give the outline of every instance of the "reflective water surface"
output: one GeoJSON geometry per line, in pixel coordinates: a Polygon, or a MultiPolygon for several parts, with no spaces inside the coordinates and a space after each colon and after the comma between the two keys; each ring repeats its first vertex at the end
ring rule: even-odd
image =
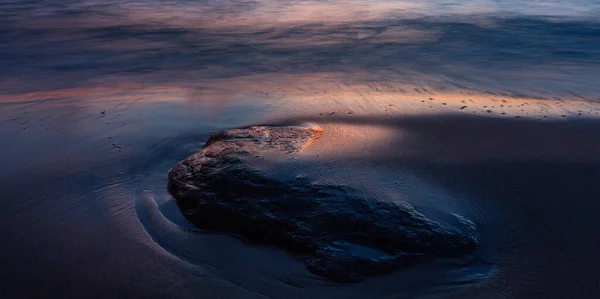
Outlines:
{"type": "Polygon", "coordinates": [[[36,297],[357,298],[595,298],[600,297],[600,239],[597,233],[600,187],[600,83],[600,1],[585,0],[571,1],[310,1],[273,0],[235,1],[150,0],[146,1],[42,0],[0,2],[0,216],[2,298],[36,297]],[[385,201],[408,202],[425,213],[446,212],[461,214],[477,223],[484,263],[467,268],[454,261],[436,261],[356,284],[335,284],[307,272],[301,262],[274,248],[249,244],[233,236],[200,232],[187,223],[166,191],[166,173],[178,161],[199,150],[209,135],[215,131],[254,124],[315,124],[324,129],[324,136],[283,167],[271,167],[273,175],[304,176],[314,181],[351,185],[385,201]]]}

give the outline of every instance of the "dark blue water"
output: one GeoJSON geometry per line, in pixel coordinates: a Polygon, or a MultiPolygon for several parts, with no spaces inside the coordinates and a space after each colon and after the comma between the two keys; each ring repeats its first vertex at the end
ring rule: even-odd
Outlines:
{"type": "Polygon", "coordinates": [[[261,74],[293,74],[338,73],[362,80],[386,80],[428,84],[438,88],[456,86],[484,91],[579,96],[592,96],[599,91],[594,78],[598,71],[600,35],[597,17],[600,13],[600,1],[433,1],[421,4],[413,1],[204,1],[81,1],[5,1],[1,4],[0,59],[2,66],[0,77],[3,92],[40,90],[105,85],[107,81],[146,83],[190,84],[207,80],[261,74]]]}
{"type": "Polygon", "coordinates": [[[371,1],[313,1],[267,0],[245,1],[139,0],[4,1],[0,2],[0,232],[1,298],[159,297],[231,298],[600,298],[600,240],[596,234],[600,171],[600,1],[371,1]],[[383,200],[408,202],[423,211],[441,211],[461,214],[477,223],[486,265],[466,268],[450,261],[438,261],[355,284],[335,284],[307,272],[302,263],[277,249],[249,244],[231,236],[198,232],[183,218],[166,190],[166,173],[175,163],[200,149],[208,136],[215,131],[257,123],[321,125],[325,134],[307,150],[304,157],[272,172],[357,187],[383,200]]]}

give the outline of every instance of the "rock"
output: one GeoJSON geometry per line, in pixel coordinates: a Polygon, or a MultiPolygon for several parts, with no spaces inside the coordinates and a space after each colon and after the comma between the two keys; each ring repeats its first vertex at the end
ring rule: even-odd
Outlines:
{"type": "Polygon", "coordinates": [[[429,257],[458,257],[471,254],[478,245],[472,225],[459,225],[463,223],[472,223],[462,218],[457,218],[457,226],[444,225],[426,217],[409,206],[379,201],[347,186],[316,184],[300,177],[291,180],[270,177],[255,166],[265,159],[288,159],[295,156],[305,147],[319,138],[322,130],[293,127],[254,126],[248,128],[227,130],[213,134],[200,152],[196,153],[177,164],[169,173],[169,190],[176,200],[181,210],[190,221],[200,228],[207,230],[235,233],[253,242],[273,245],[283,248],[304,261],[310,271],[337,281],[352,282],[394,271],[429,257]]]}

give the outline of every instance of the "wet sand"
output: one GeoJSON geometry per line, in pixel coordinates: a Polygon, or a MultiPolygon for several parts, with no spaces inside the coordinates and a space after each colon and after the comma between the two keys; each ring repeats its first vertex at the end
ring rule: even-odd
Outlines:
{"type": "Polygon", "coordinates": [[[2,240],[0,297],[274,298],[600,298],[600,239],[596,236],[600,167],[600,41],[598,37],[600,6],[595,1],[427,1],[301,1],[227,1],[81,0],[57,2],[20,0],[0,3],[0,234],[2,240]],[[201,148],[211,134],[221,130],[258,124],[277,125],[318,125],[325,134],[284,165],[264,164],[265,171],[275,176],[300,177],[319,183],[342,184],[358,188],[376,199],[409,203],[429,216],[441,212],[461,214],[477,223],[483,263],[467,267],[454,260],[439,260],[354,284],[336,284],[307,272],[303,264],[279,249],[251,244],[234,236],[201,232],[185,220],[166,190],[168,171],[178,162],[201,148]]]}
{"type": "MultiPolygon", "coordinates": [[[[325,109],[297,98],[279,105],[297,105],[303,109],[257,108],[251,114],[242,100],[222,110],[212,126],[200,119],[212,103],[172,101],[136,101],[136,97],[112,94],[114,101],[87,99],[71,110],[73,99],[65,98],[48,101],[5,101],[2,112],[3,186],[3,233],[9,245],[2,256],[5,274],[11,273],[11,287],[3,289],[5,297],[47,295],[66,297],[128,295],[135,297],[194,296],[199,293],[219,297],[277,297],[360,298],[432,296],[437,297],[535,298],[594,297],[598,294],[596,253],[600,245],[593,231],[599,191],[595,184],[600,177],[598,129],[594,103],[563,100],[555,103],[514,98],[505,103],[490,96],[471,106],[508,105],[525,108],[535,116],[520,113],[474,115],[461,108],[462,101],[452,95],[434,94],[419,97],[428,103],[400,94],[387,101],[346,99],[325,109]],[[425,212],[459,212],[477,223],[487,267],[463,268],[450,261],[435,262],[357,284],[335,284],[307,272],[300,261],[277,249],[253,245],[231,236],[201,233],[184,220],[166,190],[166,172],[178,161],[198,150],[213,131],[258,123],[283,124],[319,124],[325,134],[285,167],[271,168],[273,175],[302,176],[318,182],[344,183],[362,189],[383,200],[406,201],[425,212]],[[559,114],[577,110],[592,111],[585,116],[559,114]],[[356,107],[351,114],[343,114],[345,106],[356,107]],[[436,113],[428,113],[429,104],[441,110],[436,113]],[[243,109],[247,122],[238,117],[243,109]],[[285,116],[281,111],[299,111],[285,116]]],[[[146,95],[167,98],[178,93],[150,91],[146,95]]]]}

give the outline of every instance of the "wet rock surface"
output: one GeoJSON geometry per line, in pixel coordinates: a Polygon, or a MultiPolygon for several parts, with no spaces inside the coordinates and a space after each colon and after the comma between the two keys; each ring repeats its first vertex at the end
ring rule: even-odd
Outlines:
{"type": "Polygon", "coordinates": [[[287,159],[296,155],[306,146],[321,136],[321,130],[296,127],[255,126],[241,129],[234,129],[216,133],[211,136],[201,151],[178,163],[169,173],[169,189],[185,216],[197,226],[203,229],[237,234],[253,242],[274,245],[285,249],[303,260],[311,272],[334,280],[351,282],[391,272],[430,257],[459,257],[471,254],[476,249],[478,242],[469,221],[461,217],[459,222],[467,224],[458,227],[442,224],[426,217],[409,206],[380,201],[364,195],[358,190],[345,186],[315,184],[305,179],[284,180],[270,177],[255,167],[257,159],[287,159]]]}

